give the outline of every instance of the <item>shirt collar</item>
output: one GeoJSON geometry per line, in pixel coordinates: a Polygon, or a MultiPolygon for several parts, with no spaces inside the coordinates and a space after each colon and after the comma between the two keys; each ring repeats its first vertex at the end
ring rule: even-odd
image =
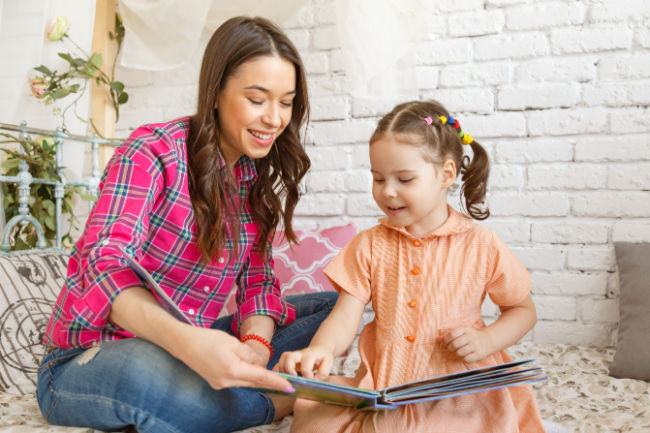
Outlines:
{"type": "MultiPolygon", "coordinates": [[[[423,237],[422,239],[428,239],[436,237],[450,236],[451,235],[464,232],[470,229],[473,223],[469,217],[454,210],[451,206],[447,205],[449,215],[446,221],[439,227],[432,232],[423,237]]],[[[384,217],[379,220],[380,224],[390,229],[395,230],[411,238],[416,238],[408,232],[404,226],[396,226],[392,225],[388,222],[388,218],[384,217]]]]}
{"type": "MultiPolygon", "coordinates": [[[[235,164],[233,168],[233,175],[235,179],[239,182],[247,182],[247,183],[255,181],[257,178],[257,171],[254,163],[252,159],[246,155],[242,155],[235,164]]],[[[219,170],[221,170],[226,167],[226,163],[225,159],[221,153],[219,153],[217,162],[219,170]]]]}

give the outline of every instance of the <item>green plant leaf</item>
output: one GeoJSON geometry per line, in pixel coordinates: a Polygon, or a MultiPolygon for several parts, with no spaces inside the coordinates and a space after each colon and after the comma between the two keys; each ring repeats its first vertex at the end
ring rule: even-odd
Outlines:
{"type": "Polygon", "coordinates": [[[129,97],[127,93],[125,92],[123,92],[119,94],[118,99],[118,104],[123,105],[121,104],[125,104],[128,101],[129,97]]]}
{"type": "Polygon", "coordinates": [[[89,61],[95,68],[100,69],[102,65],[102,54],[100,53],[96,53],[91,57],[89,61]]]}
{"type": "Polygon", "coordinates": [[[39,65],[38,67],[33,68],[33,69],[46,75],[50,76],[54,75],[50,69],[43,65],[39,65]]]}
{"type": "Polygon", "coordinates": [[[53,100],[60,99],[69,95],[70,93],[69,89],[67,88],[60,88],[51,93],[50,96],[53,100]]]}
{"type": "Polygon", "coordinates": [[[55,217],[53,216],[46,216],[43,221],[46,227],[52,230],[56,230],[55,217]]]}
{"type": "Polygon", "coordinates": [[[96,201],[97,199],[97,197],[95,195],[87,193],[77,193],[79,197],[83,200],[88,201],[96,201]]]}
{"type": "Polygon", "coordinates": [[[124,87],[124,83],[123,83],[119,81],[115,81],[111,83],[111,88],[115,90],[117,93],[121,93],[123,91],[124,87]]]}
{"type": "Polygon", "coordinates": [[[60,52],[56,54],[61,58],[69,62],[70,63],[72,63],[73,60],[71,55],[67,53],[64,53],[60,52]]]}
{"type": "Polygon", "coordinates": [[[56,207],[55,203],[51,200],[47,199],[48,200],[43,200],[42,205],[48,214],[54,216],[56,211],[56,207]]]}

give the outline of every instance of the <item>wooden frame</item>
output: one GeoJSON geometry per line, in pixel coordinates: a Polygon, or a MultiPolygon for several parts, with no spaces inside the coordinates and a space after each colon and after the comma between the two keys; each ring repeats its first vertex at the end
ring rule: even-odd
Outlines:
{"type": "MultiPolygon", "coordinates": [[[[115,34],[115,24],[116,0],[96,0],[96,5],[94,21],[92,44],[92,53],[102,53],[102,70],[111,77],[111,69],[116,55],[115,42],[109,38],[109,32],[115,34]]],[[[93,81],[91,85],[91,118],[100,134],[106,138],[115,138],[116,114],[108,92],[105,88],[97,86],[93,81]]],[[[114,148],[110,146],[101,145],[99,155],[99,162],[102,169],[113,154],[114,148]]]]}

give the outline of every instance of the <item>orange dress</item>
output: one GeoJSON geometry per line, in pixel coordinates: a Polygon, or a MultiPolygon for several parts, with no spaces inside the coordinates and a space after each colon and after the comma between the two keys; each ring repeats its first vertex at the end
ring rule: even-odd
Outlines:
{"type": "MultiPolygon", "coordinates": [[[[461,326],[485,327],[481,314],[481,306],[487,293],[496,305],[507,306],[521,302],[530,292],[531,278],[525,267],[493,232],[476,224],[450,207],[448,221],[425,238],[416,239],[403,228],[389,226],[384,219],[379,225],[358,234],[326,268],[325,272],[339,290],[344,290],[365,302],[372,301],[375,319],[362,330],[359,342],[361,364],[355,378],[329,377],[329,381],[369,389],[379,389],[425,378],[510,361],[510,357],[504,352],[494,354],[479,362],[468,364],[446,349],[442,341],[451,329],[461,326]]],[[[397,409],[370,412],[298,399],[294,407],[294,420],[291,431],[303,433],[370,432],[481,433],[541,433],[545,432],[530,386],[523,385],[440,400],[402,406],[397,409]]]]}

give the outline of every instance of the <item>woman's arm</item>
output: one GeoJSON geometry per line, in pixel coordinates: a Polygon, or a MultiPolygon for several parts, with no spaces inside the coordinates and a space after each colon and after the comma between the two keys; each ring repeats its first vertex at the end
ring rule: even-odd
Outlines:
{"type": "Polygon", "coordinates": [[[319,327],[308,348],[294,352],[284,352],[278,363],[278,370],[296,375],[298,369],[304,377],[323,379],[329,375],[334,357],[339,355],[349,347],[357,333],[365,305],[362,301],[342,290],[332,311],[319,327]]]}
{"type": "Polygon", "coordinates": [[[525,299],[514,305],[506,307],[500,307],[501,314],[495,322],[485,328],[479,329],[468,327],[457,328],[451,331],[445,340],[448,348],[468,363],[479,361],[489,355],[508,348],[521,339],[535,324],[537,319],[535,306],[529,294],[525,299]]]}
{"type": "Polygon", "coordinates": [[[134,287],[120,292],[114,300],[109,317],[114,324],[141,338],[161,347],[183,362],[200,375],[215,389],[238,386],[257,387],[279,390],[291,389],[290,383],[256,363],[260,362],[259,355],[248,346],[241,343],[235,338],[222,331],[188,325],[177,320],[161,307],[150,292],[141,287],[134,287]]]}

